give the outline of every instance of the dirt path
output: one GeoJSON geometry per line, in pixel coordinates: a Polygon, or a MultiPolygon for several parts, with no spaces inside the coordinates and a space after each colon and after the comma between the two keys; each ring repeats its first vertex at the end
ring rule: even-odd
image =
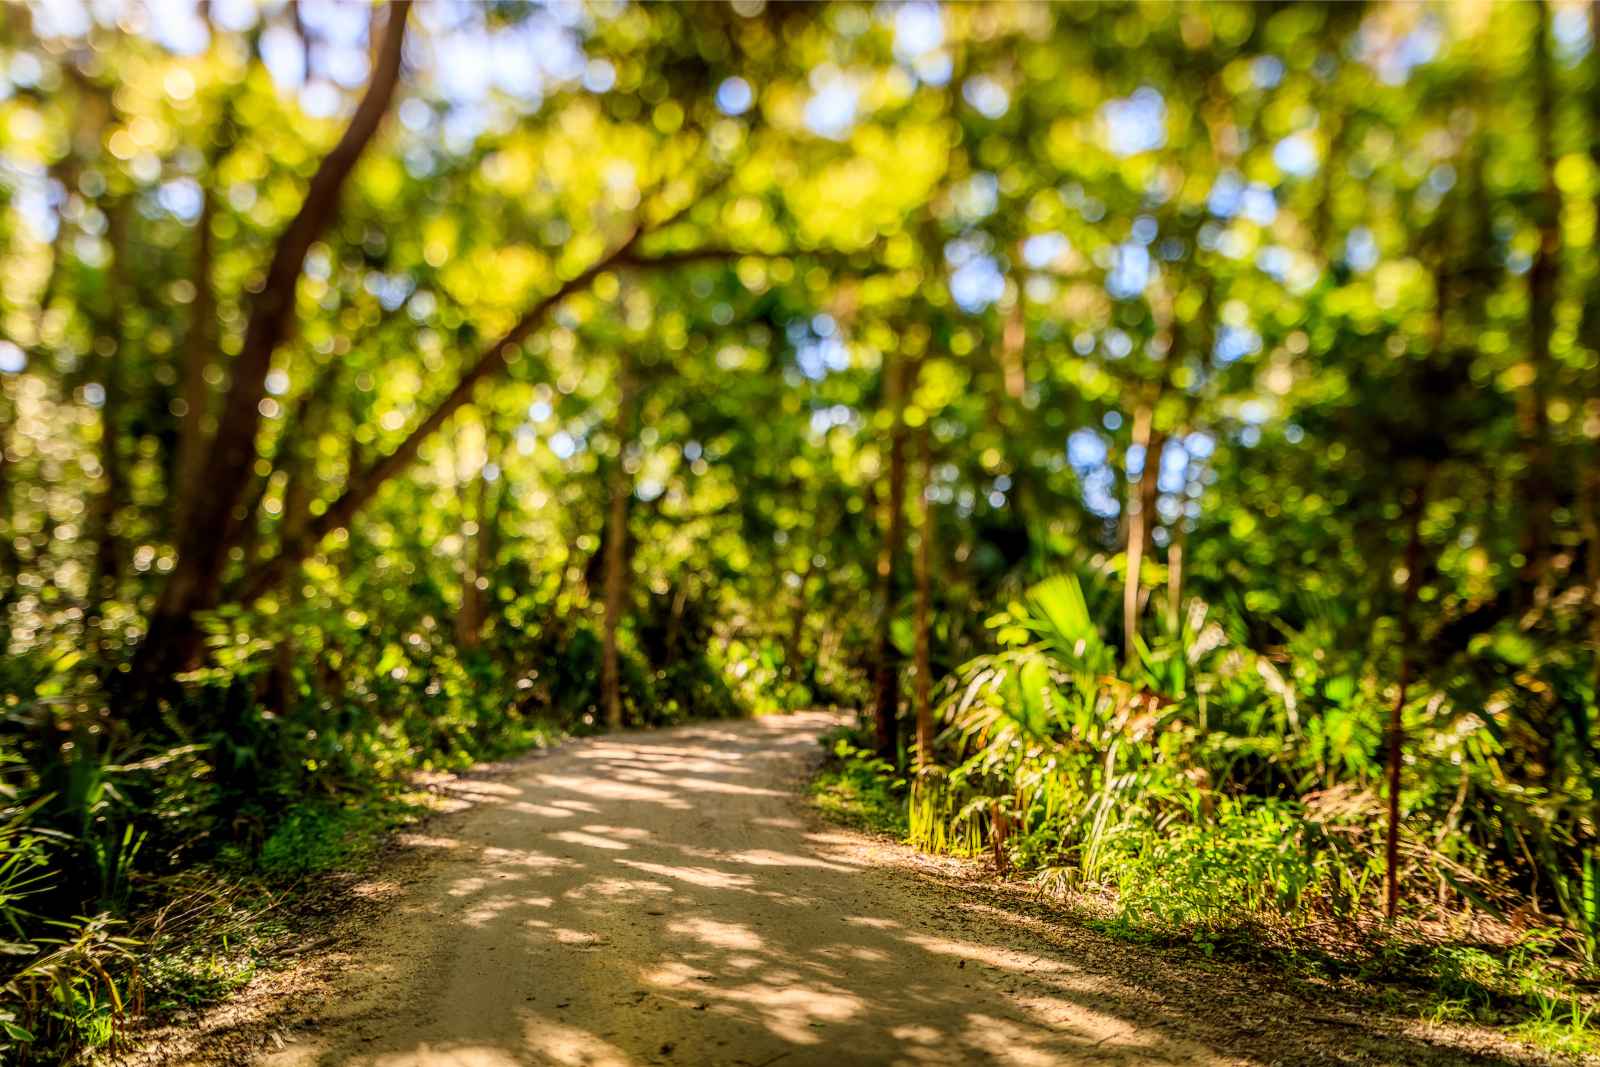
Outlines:
{"type": "Polygon", "coordinates": [[[615,736],[573,745],[497,779],[463,782],[484,802],[436,822],[412,842],[428,851],[359,942],[342,949],[326,994],[275,1035],[255,1061],[273,1067],[560,1064],[661,1064],[796,1067],[806,1064],[1224,1064],[1280,1062],[1466,1062],[1400,1034],[1371,1034],[1354,1041],[1345,1019],[1326,1019],[1321,1048],[1342,1047],[1329,1057],[1307,1054],[1299,1039],[1321,1026],[1272,989],[1207,992],[1205,974],[1173,975],[1148,962],[1138,974],[1090,962],[1022,912],[957,899],[916,874],[908,851],[818,824],[797,794],[830,718],[807,714],[615,736]],[[1276,1045],[1271,1019],[1293,1025],[1294,1046],[1276,1045]],[[1265,1038],[1239,1047],[1225,1036],[1265,1038]],[[1249,1015],[1232,1006],[1254,996],[1249,1015]]]}

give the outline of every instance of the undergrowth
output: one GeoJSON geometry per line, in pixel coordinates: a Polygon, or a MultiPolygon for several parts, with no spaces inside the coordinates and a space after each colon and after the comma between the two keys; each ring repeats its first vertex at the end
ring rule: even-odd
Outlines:
{"type": "MultiPolygon", "coordinates": [[[[991,855],[1001,872],[1017,871],[1097,928],[1126,940],[1188,947],[1207,955],[1246,959],[1313,978],[1353,982],[1370,992],[1405,990],[1404,1006],[1434,1021],[1469,1020],[1496,1026],[1552,1052],[1600,1052],[1596,991],[1597,878],[1564,826],[1528,816],[1530,802],[1497,778],[1501,748],[1495,734],[1468,712],[1406,771],[1401,802],[1407,828],[1396,871],[1402,908],[1394,920],[1380,920],[1385,869],[1382,766],[1383,683],[1364,663],[1325,654],[1335,644],[1312,626],[1265,654],[1249,647],[1237,619],[1195,600],[1174,631],[1121,656],[1099,620],[1116,601],[1090,578],[1062,576],[1037,584],[990,621],[999,648],[960,667],[945,683],[938,765],[910,776],[864,749],[865,735],[829,738],[835,757],[816,785],[821,809],[889,828],[923,851],[962,856],[991,855]]],[[[1447,720],[1450,694],[1442,694],[1406,712],[1447,720]]]]}
{"type": "MultiPolygon", "coordinates": [[[[292,936],[292,916],[330,872],[358,871],[375,855],[391,830],[428,810],[417,775],[459,770],[595,731],[602,648],[597,626],[581,613],[557,623],[538,596],[507,603],[475,649],[457,647],[440,587],[423,582],[413,593],[434,598],[414,611],[377,618],[357,609],[361,590],[337,585],[325,571],[323,593],[282,614],[223,610],[207,620],[209,664],[135,709],[116,705],[111,669],[62,641],[0,659],[0,1064],[56,1064],[115,1052],[141,1016],[157,1019],[213,1003],[248,982],[292,936]]],[[[691,717],[726,717],[750,711],[735,683],[769,684],[776,669],[775,642],[713,648],[710,617],[694,598],[652,597],[621,663],[621,691],[629,726],[666,726],[691,717]]],[[[781,698],[804,701],[811,693],[791,687],[781,698]]]]}
{"type": "Polygon", "coordinates": [[[828,751],[826,760],[810,783],[811,799],[816,808],[835,821],[856,829],[904,838],[907,832],[905,781],[895,775],[892,765],[859,746],[847,729],[828,732],[822,740],[828,751]]]}
{"type": "MultiPolygon", "coordinates": [[[[414,785],[398,760],[383,774],[346,777],[338,790],[318,790],[289,803],[267,792],[238,804],[226,821],[201,815],[220,806],[209,774],[195,772],[193,747],[167,757],[113,764],[103,754],[68,784],[71,804],[87,813],[87,830],[68,834],[49,821],[64,808],[59,791],[20,803],[19,788],[0,779],[0,860],[0,949],[13,960],[0,983],[0,1063],[24,1065],[100,1061],[124,1049],[133,1026],[177,1022],[241,989],[262,969],[277,965],[342,878],[369,868],[394,830],[433,810],[432,795],[414,785]],[[78,911],[62,913],[62,868],[78,871],[80,883],[99,887],[78,911]],[[123,811],[151,800],[172,815],[172,825],[137,829],[123,811]],[[173,785],[173,767],[189,772],[173,785]],[[84,848],[84,839],[110,844],[84,848]]],[[[471,750],[455,745],[412,766],[463,769],[477,756],[488,759],[548,744],[558,735],[549,728],[528,722],[471,750]]]]}
{"type": "MultiPolygon", "coordinates": [[[[1325,990],[1330,984],[1389,1010],[1407,1012],[1433,1023],[1469,1022],[1497,1028],[1540,1049],[1568,1056],[1600,1055],[1600,1029],[1590,981],[1558,949],[1555,931],[1534,929],[1518,932],[1481,923],[1456,931],[1415,923],[1285,921],[1260,909],[1262,893],[1290,899],[1301,886],[1269,858],[1281,853],[1272,843],[1274,822],[1225,818],[1208,835],[1176,834],[1156,848],[1133,850],[1104,885],[1090,887],[1064,865],[1030,862],[1026,848],[1007,849],[1005,867],[1086,926],[1123,941],[1272,969],[1325,990]]],[[[828,755],[809,785],[813,804],[826,818],[849,827],[913,841],[919,816],[916,794],[894,765],[871,754],[866,732],[842,728],[822,738],[828,755]]],[[[950,835],[937,853],[970,856],[983,854],[981,837],[950,835]]]]}

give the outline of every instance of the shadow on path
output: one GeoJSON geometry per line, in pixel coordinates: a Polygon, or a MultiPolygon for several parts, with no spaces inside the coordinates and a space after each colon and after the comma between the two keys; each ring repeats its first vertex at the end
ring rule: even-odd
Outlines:
{"type": "Polygon", "coordinates": [[[1242,1054],[1213,1039],[1230,1006],[1173,987],[1184,979],[1158,966],[1131,974],[1098,958],[1088,966],[1041,934],[1037,918],[941,893],[897,864],[901,850],[847,832],[819,829],[796,794],[831,717],[814,713],[611,737],[575,745],[499,779],[457,782],[477,806],[412,836],[412,845],[440,853],[356,949],[340,989],[287,1047],[263,1060],[272,1067],[558,1064],[902,1064],[1415,1063],[1474,1062],[1403,1034],[1366,1034],[1342,1052],[1278,1060],[1267,1032],[1242,1054]]]}

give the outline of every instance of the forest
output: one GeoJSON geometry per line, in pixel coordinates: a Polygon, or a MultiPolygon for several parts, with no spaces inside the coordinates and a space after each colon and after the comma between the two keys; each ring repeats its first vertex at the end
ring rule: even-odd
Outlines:
{"type": "MultiPolygon", "coordinates": [[[[1411,1022],[1489,1032],[1510,1063],[1600,1056],[1600,224],[1600,5],[1551,0],[1514,4],[821,3],[460,0],[33,0],[0,10],[0,1062],[91,1062],[139,1047],[144,1034],[245,992],[301,927],[300,904],[374,864],[483,764],[541,752],[545,789],[590,752],[590,803],[627,783],[661,792],[581,830],[619,850],[643,847],[643,804],[777,830],[780,810],[721,807],[806,765],[806,817],[941,859],[1055,908],[1049,923],[1101,932],[1124,954],[1173,953],[1383,992],[1411,1022]]],[[[747,997],[701,1009],[804,1053],[820,1022],[792,1027],[747,997]]],[[[617,1054],[573,1059],[528,1044],[476,1062],[657,1062],[617,1054]]],[[[571,814],[517,777],[524,808],[571,814]]],[[[561,836],[530,821],[516,849],[561,836]]],[[[724,1061],[678,1038],[680,1062],[724,1061]]]]}

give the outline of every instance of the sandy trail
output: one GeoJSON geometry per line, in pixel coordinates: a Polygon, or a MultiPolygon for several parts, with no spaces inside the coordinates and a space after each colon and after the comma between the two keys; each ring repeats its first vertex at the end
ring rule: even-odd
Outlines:
{"type": "Polygon", "coordinates": [[[420,842],[441,852],[351,953],[367,965],[347,971],[309,1029],[260,1061],[273,1067],[324,1065],[694,1064],[781,1065],[852,1063],[1236,1063],[1095,1006],[1097,982],[1016,931],[986,936],[934,914],[905,873],[875,862],[873,841],[819,827],[797,795],[830,717],[805,714],[616,736],[575,745],[500,780],[472,783],[489,802],[433,826],[420,842]]]}
{"type": "Polygon", "coordinates": [[[410,882],[390,895],[374,923],[357,915],[325,975],[320,1003],[262,992],[296,1020],[248,1052],[215,1044],[193,1062],[328,1067],[680,1064],[785,1067],[813,1064],[1185,1064],[1498,1062],[1353,1017],[1329,1018],[1327,1002],[1307,1003],[1270,976],[1165,963],[1157,957],[954,889],[907,849],[822,825],[800,796],[805,777],[820,755],[816,737],[836,719],[815,713],[612,736],[571,745],[494,778],[457,781],[477,802],[468,810],[433,821],[409,843],[428,858],[398,865],[410,882]]]}

